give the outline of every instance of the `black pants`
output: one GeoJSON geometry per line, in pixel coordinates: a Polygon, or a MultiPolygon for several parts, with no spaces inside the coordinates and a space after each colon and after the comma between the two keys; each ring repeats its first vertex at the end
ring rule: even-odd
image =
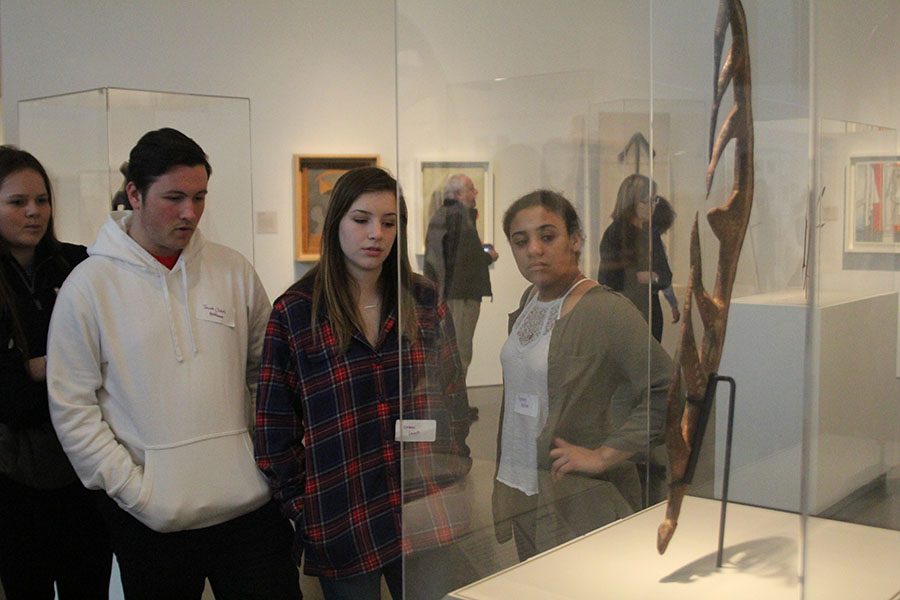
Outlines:
{"type": "Polygon", "coordinates": [[[250,513],[211,527],[167,533],[153,531],[116,505],[110,498],[104,498],[100,508],[108,524],[113,548],[119,564],[123,589],[127,600],[200,600],[207,578],[217,600],[295,600],[301,597],[299,586],[299,573],[290,556],[290,548],[293,536],[292,528],[272,501],[250,513]]]}
{"type": "Polygon", "coordinates": [[[0,579],[8,600],[53,598],[55,582],[61,599],[108,599],[112,555],[105,525],[96,508],[96,496],[103,493],[86,490],[79,482],[54,490],[41,490],[25,486],[0,475],[0,579]]]}
{"type": "Polygon", "coordinates": [[[378,570],[365,574],[339,579],[331,579],[320,577],[319,580],[325,600],[381,600],[381,580],[383,576],[393,600],[403,600],[403,568],[402,559],[398,558],[378,570]]]}

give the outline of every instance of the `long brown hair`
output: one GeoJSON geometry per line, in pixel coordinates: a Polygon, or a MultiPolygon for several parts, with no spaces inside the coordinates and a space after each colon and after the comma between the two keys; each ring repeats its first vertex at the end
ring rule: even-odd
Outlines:
{"type": "MultiPolygon", "coordinates": [[[[21,171],[30,170],[38,173],[43,180],[51,209],[53,198],[49,176],[41,163],[31,154],[14,146],[3,144],[0,148],[0,188],[10,175],[21,171]]],[[[0,318],[9,320],[14,343],[23,355],[23,359],[29,359],[27,340],[16,307],[15,300],[4,269],[0,269],[0,318]]],[[[53,218],[51,213],[46,232],[37,245],[37,251],[50,254],[58,261],[64,261],[60,253],[61,246],[54,233],[53,218]]],[[[0,235],[0,257],[4,260],[16,260],[11,254],[10,247],[6,240],[0,235]]]]}
{"type": "Polygon", "coordinates": [[[320,335],[320,316],[324,314],[332,325],[340,352],[346,351],[354,330],[364,330],[363,324],[352,290],[356,283],[347,269],[346,260],[340,245],[339,232],[340,222],[361,195],[371,192],[391,192],[398,197],[399,226],[396,239],[383,264],[379,281],[382,297],[382,319],[393,309],[397,309],[402,334],[412,341],[416,339],[417,325],[414,300],[411,291],[412,273],[407,250],[407,229],[408,215],[404,199],[395,178],[383,169],[376,167],[360,167],[347,172],[337,181],[333,189],[323,227],[320,261],[301,279],[313,279],[312,325],[316,335],[320,335]]]}
{"type": "MultiPolygon", "coordinates": [[[[619,249],[623,263],[627,265],[634,264],[637,259],[638,251],[638,238],[641,228],[634,226],[633,221],[637,213],[636,206],[638,202],[649,202],[652,209],[657,192],[656,182],[641,174],[631,174],[624,179],[620,185],[617,195],[616,204],[611,216],[613,220],[612,226],[618,229],[621,245],[619,249]]],[[[652,219],[652,211],[651,216],[646,227],[651,227],[652,219]]]]}

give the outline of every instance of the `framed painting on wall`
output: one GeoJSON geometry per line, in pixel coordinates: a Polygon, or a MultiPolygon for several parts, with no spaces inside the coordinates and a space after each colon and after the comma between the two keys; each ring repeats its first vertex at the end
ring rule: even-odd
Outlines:
{"type": "Polygon", "coordinates": [[[900,253],[900,156],[870,156],[868,157],[851,157],[847,178],[847,188],[845,214],[845,251],[859,253],[900,253]]]}
{"type": "Polygon", "coordinates": [[[419,236],[418,254],[425,254],[425,240],[429,222],[443,202],[443,188],[449,177],[458,174],[463,174],[470,177],[478,194],[476,201],[477,214],[476,228],[483,243],[493,243],[493,220],[494,210],[493,187],[493,176],[490,161],[469,161],[441,160],[439,161],[420,161],[417,171],[418,179],[419,205],[416,211],[420,218],[417,228],[419,236]]]}
{"type": "Polygon", "coordinates": [[[295,261],[308,262],[317,261],[320,256],[322,230],[330,196],[336,182],[344,173],[353,168],[365,166],[376,166],[380,163],[378,155],[347,155],[343,156],[303,155],[293,155],[294,185],[295,239],[295,261]]]}

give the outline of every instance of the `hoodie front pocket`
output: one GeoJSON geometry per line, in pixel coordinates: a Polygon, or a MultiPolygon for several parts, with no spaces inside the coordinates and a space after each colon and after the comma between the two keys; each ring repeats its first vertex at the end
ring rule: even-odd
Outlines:
{"type": "Polygon", "coordinates": [[[134,516],[153,529],[162,532],[198,528],[220,523],[250,511],[263,504],[270,494],[267,484],[256,466],[248,433],[244,430],[190,441],[174,446],[148,448],[145,453],[145,470],[140,499],[130,511],[134,516]]]}

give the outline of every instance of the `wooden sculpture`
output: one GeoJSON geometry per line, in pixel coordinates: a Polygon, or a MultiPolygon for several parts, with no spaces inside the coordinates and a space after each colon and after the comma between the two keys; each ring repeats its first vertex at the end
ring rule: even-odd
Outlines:
{"type": "Polygon", "coordinates": [[[688,484],[684,479],[691,453],[700,442],[694,440],[709,374],[717,372],[722,352],[732,290],[741,249],[749,221],[754,188],[753,127],[751,104],[751,75],[746,18],[740,0],[721,0],[715,26],[714,44],[715,80],[710,128],[709,159],[706,175],[707,199],[718,162],[729,142],[734,139],[734,180],[732,190],[726,203],[708,210],[707,221],[720,244],[716,279],[712,295],[703,286],[698,219],[695,215],[691,236],[690,257],[691,271],[683,313],[685,316],[667,399],[666,445],[668,450],[670,478],[666,516],[658,531],[657,550],[663,554],[675,530],[682,503],[688,484]],[[716,137],[715,132],[721,102],[729,83],[732,83],[734,102],[716,137]],[[693,329],[691,308],[694,301],[703,326],[702,346],[698,349],[693,329]],[[722,54],[726,32],[730,25],[732,44],[722,64],[722,54]],[[680,401],[683,384],[685,401],[680,401]]]}

